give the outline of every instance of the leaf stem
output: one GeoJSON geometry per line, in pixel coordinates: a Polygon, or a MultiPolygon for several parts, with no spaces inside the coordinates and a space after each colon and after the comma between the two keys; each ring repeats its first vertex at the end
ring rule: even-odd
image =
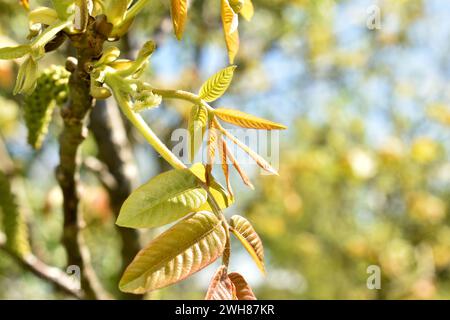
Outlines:
{"type": "Polygon", "coordinates": [[[119,94],[115,94],[115,97],[122,111],[125,115],[139,131],[154,149],[173,167],[177,169],[185,169],[186,167],[167,147],[157,136],[147,124],[140,115],[134,112],[131,107],[131,103],[119,94]]]}

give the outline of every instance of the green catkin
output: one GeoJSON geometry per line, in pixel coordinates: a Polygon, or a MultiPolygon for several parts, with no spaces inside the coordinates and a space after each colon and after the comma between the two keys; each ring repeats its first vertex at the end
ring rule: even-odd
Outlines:
{"type": "Polygon", "coordinates": [[[61,105],[67,102],[68,96],[68,85],[70,73],[63,66],[51,66],[42,72],[37,81],[37,85],[35,91],[30,95],[25,98],[25,120],[28,131],[28,142],[34,149],[40,149],[45,137],[48,132],[48,128],[51,121],[53,111],[57,105],[61,105]]]}
{"type": "Polygon", "coordinates": [[[24,256],[30,253],[30,247],[28,233],[28,229],[23,216],[18,207],[15,197],[12,192],[10,183],[6,175],[0,170],[0,212],[1,214],[3,227],[6,235],[6,246],[17,255],[24,256]]]}

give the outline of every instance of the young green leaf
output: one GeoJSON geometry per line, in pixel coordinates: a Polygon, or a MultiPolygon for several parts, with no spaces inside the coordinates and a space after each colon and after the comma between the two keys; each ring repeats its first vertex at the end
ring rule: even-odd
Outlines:
{"type": "Polygon", "coordinates": [[[212,263],[223,253],[226,242],[226,232],[220,220],[212,212],[199,212],[188,216],[152,241],[145,249],[141,250],[126,270],[119,284],[120,289],[125,292],[140,294],[167,286],[182,280],[212,263]]]}
{"type": "Polygon", "coordinates": [[[239,49],[239,35],[237,27],[238,21],[238,16],[233,10],[230,5],[228,0],[221,0],[221,13],[224,36],[227,48],[230,63],[233,64],[236,55],[239,49]]]}
{"type": "Polygon", "coordinates": [[[15,95],[21,93],[27,94],[31,94],[35,89],[38,76],[38,65],[34,59],[30,55],[22,64],[19,69],[15,86],[13,93],[15,95]]]}
{"type": "Polygon", "coordinates": [[[222,108],[214,109],[214,113],[217,117],[226,122],[237,125],[241,127],[247,128],[269,130],[283,130],[287,128],[286,126],[277,123],[261,118],[248,114],[238,110],[228,109],[222,108]]]}
{"type": "Polygon", "coordinates": [[[212,102],[212,101],[216,100],[222,96],[228,88],[232,80],[234,72],[237,66],[230,66],[221,70],[215,74],[206,81],[201,88],[199,92],[199,97],[204,100],[208,102],[212,102]]]}
{"type": "Polygon", "coordinates": [[[58,18],[58,15],[56,11],[50,8],[46,7],[39,7],[31,11],[28,15],[28,20],[30,27],[34,24],[39,24],[50,25],[55,23],[58,18]]]}
{"type": "Polygon", "coordinates": [[[231,280],[235,287],[236,292],[236,296],[238,300],[257,300],[251,288],[242,275],[238,274],[240,273],[233,272],[228,275],[229,279],[231,280]]]}
{"type": "MultiPolygon", "coordinates": [[[[231,206],[234,202],[234,197],[219,183],[215,180],[214,180],[211,175],[209,183],[209,190],[211,194],[214,198],[215,202],[219,205],[220,209],[225,209],[231,206]]],[[[196,210],[211,210],[213,209],[208,202],[206,203],[205,203],[199,208],[196,210]]]]}
{"type": "Polygon", "coordinates": [[[134,191],[124,203],[122,207],[118,218],[116,224],[121,226],[135,228],[141,228],[158,227],[175,221],[181,218],[187,214],[197,210],[207,201],[207,195],[205,190],[201,188],[197,177],[188,169],[178,169],[165,172],[153,178],[145,184],[134,191]]]}
{"type": "Polygon", "coordinates": [[[234,284],[232,282],[228,277],[227,270],[227,266],[220,266],[214,275],[211,281],[206,295],[205,300],[237,300],[236,295],[234,284]]]}
{"type": "Polygon", "coordinates": [[[206,131],[208,120],[209,115],[208,114],[208,110],[202,105],[194,105],[191,110],[191,111],[188,123],[189,139],[189,143],[190,159],[191,163],[195,157],[196,152],[198,151],[201,146],[203,142],[204,135],[206,131]]]}
{"type": "Polygon", "coordinates": [[[262,242],[260,238],[254,229],[249,221],[241,216],[236,215],[230,218],[230,225],[232,233],[236,236],[245,248],[249,253],[263,274],[265,274],[264,259],[264,251],[262,242]]]}
{"type": "Polygon", "coordinates": [[[0,48],[0,59],[2,60],[6,60],[17,59],[22,57],[29,53],[31,49],[30,45],[18,45],[20,46],[10,47],[6,47],[0,48]]]}
{"type": "Polygon", "coordinates": [[[188,7],[187,4],[187,0],[171,0],[171,12],[174,31],[175,34],[178,40],[181,40],[184,31],[187,18],[188,7]]]}

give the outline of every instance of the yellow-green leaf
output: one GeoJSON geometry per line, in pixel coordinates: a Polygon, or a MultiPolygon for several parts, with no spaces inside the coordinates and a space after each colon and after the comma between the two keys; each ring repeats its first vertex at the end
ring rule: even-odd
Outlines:
{"type": "Polygon", "coordinates": [[[254,14],[254,7],[252,1],[253,0],[244,0],[244,3],[239,13],[243,16],[243,18],[249,21],[251,20],[254,14]]]}
{"type": "Polygon", "coordinates": [[[228,66],[215,74],[206,81],[201,88],[199,92],[200,98],[208,102],[212,102],[212,101],[216,100],[222,96],[228,88],[232,80],[236,66],[228,66]]]}
{"type": "Polygon", "coordinates": [[[188,7],[187,4],[187,0],[171,0],[171,10],[174,32],[178,40],[181,40],[184,31],[187,18],[188,7]]]}
{"type": "Polygon", "coordinates": [[[226,266],[220,266],[214,275],[211,281],[206,295],[205,300],[236,300],[236,296],[234,284],[232,282],[228,277],[227,270],[226,266]]]}
{"type": "Polygon", "coordinates": [[[221,0],[221,11],[223,30],[229,58],[229,62],[232,64],[239,49],[239,35],[237,27],[238,16],[233,10],[229,4],[228,0],[221,0]]]}
{"type": "Polygon", "coordinates": [[[6,47],[0,48],[0,59],[4,60],[8,60],[20,58],[24,56],[30,52],[31,48],[29,45],[18,45],[20,46],[10,47],[6,47]]]}
{"type": "MultiPolygon", "coordinates": [[[[229,207],[234,203],[234,199],[225,189],[225,188],[212,177],[210,177],[209,191],[214,198],[217,204],[219,205],[220,209],[225,209],[229,207]]],[[[200,163],[196,163],[189,170],[202,182],[205,184],[207,181],[207,171],[204,165],[200,163]]],[[[207,203],[204,203],[201,207],[197,209],[197,211],[206,210],[212,210],[211,206],[207,203]]]]}
{"type": "Polygon", "coordinates": [[[260,238],[254,229],[249,221],[241,216],[235,215],[230,220],[230,225],[232,233],[238,238],[245,248],[249,253],[257,265],[261,272],[265,274],[264,259],[264,251],[262,242],[260,238]]]}
{"type": "Polygon", "coordinates": [[[50,25],[55,23],[58,18],[58,15],[56,11],[50,8],[46,7],[39,7],[31,11],[28,15],[28,21],[30,26],[34,24],[38,24],[50,25]]]}
{"type": "Polygon", "coordinates": [[[28,57],[23,63],[20,67],[19,70],[15,86],[13,93],[15,95],[21,93],[27,94],[31,94],[34,90],[36,86],[38,75],[38,66],[36,62],[32,57],[28,57]]]}
{"type": "Polygon", "coordinates": [[[203,142],[204,135],[206,131],[208,120],[208,110],[202,105],[194,105],[191,110],[188,126],[189,136],[189,142],[190,160],[193,161],[196,153],[199,149],[203,142]]]}
{"type": "Polygon", "coordinates": [[[287,128],[286,126],[261,118],[248,114],[238,110],[228,109],[223,108],[215,109],[214,113],[217,117],[226,122],[240,126],[240,127],[256,129],[273,130],[283,130],[287,128]]]}
{"type": "Polygon", "coordinates": [[[119,284],[120,289],[125,292],[140,294],[167,286],[182,280],[212,263],[223,253],[226,242],[226,232],[220,220],[212,212],[199,212],[190,215],[152,241],[145,249],[141,250],[126,270],[119,284]]]}
{"type": "Polygon", "coordinates": [[[234,272],[228,275],[229,279],[231,280],[235,287],[236,292],[236,296],[238,300],[257,300],[251,288],[247,282],[241,274],[234,272]]]}
{"type": "Polygon", "coordinates": [[[207,195],[205,190],[201,188],[197,177],[188,169],[179,169],[165,172],[153,178],[145,184],[134,191],[124,203],[122,207],[116,223],[121,226],[135,228],[139,228],[158,227],[175,221],[190,213],[199,209],[207,201],[207,195]]]}

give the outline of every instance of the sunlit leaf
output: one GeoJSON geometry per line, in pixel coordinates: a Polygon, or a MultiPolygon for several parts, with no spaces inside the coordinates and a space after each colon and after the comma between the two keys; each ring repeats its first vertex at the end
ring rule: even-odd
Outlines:
{"type": "Polygon", "coordinates": [[[0,59],[5,60],[15,59],[20,58],[24,56],[29,53],[30,53],[31,47],[28,45],[19,45],[21,46],[10,47],[6,47],[0,48],[0,59]]]}
{"type": "Polygon", "coordinates": [[[211,281],[206,295],[205,300],[236,300],[236,295],[234,285],[230,279],[228,278],[226,266],[220,266],[214,275],[211,281]]]}
{"type": "Polygon", "coordinates": [[[212,212],[198,212],[187,217],[153,240],[145,249],[141,250],[126,270],[120,282],[119,286],[122,291],[138,294],[164,287],[182,280],[212,263],[223,253],[226,241],[226,232],[220,220],[212,212]]]}
{"type": "Polygon", "coordinates": [[[48,25],[54,24],[58,18],[58,15],[56,11],[50,8],[46,7],[40,7],[35,9],[28,14],[28,20],[30,25],[36,24],[38,23],[48,25]]]}
{"type": "Polygon", "coordinates": [[[229,3],[228,0],[221,0],[221,11],[223,30],[229,58],[229,62],[232,64],[239,49],[239,35],[237,27],[238,15],[234,12],[229,3]]]}
{"type": "Polygon", "coordinates": [[[214,114],[219,118],[224,121],[240,126],[240,127],[258,129],[273,130],[286,129],[286,126],[277,123],[261,118],[248,114],[238,110],[228,109],[223,108],[215,109],[214,114]]]}
{"type": "Polygon", "coordinates": [[[212,101],[216,100],[222,96],[228,88],[232,80],[236,66],[228,66],[215,74],[206,81],[201,88],[199,92],[200,98],[208,102],[212,102],[212,101]]]}
{"type": "Polygon", "coordinates": [[[187,0],[171,0],[171,10],[173,26],[175,34],[178,40],[181,40],[184,31],[187,18],[188,7],[187,0]]]}
{"type": "Polygon", "coordinates": [[[207,201],[207,196],[206,191],[201,188],[197,177],[188,169],[180,169],[165,172],[153,178],[145,184],[133,192],[125,202],[122,207],[116,223],[121,226],[127,227],[138,228],[158,227],[173,222],[194,211],[201,207],[207,201]]]}
{"type": "MultiPolygon", "coordinates": [[[[210,177],[209,191],[214,198],[217,204],[219,205],[220,209],[224,209],[230,207],[234,203],[234,199],[225,189],[221,184],[217,182],[214,178],[210,177]]],[[[201,164],[195,164],[189,169],[201,182],[206,183],[207,179],[207,172],[205,166],[201,164]]],[[[211,206],[207,202],[200,207],[197,211],[206,210],[212,210],[211,206]]]]}
{"type": "Polygon", "coordinates": [[[254,229],[249,221],[243,217],[236,215],[230,219],[230,226],[233,233],[240,241],[251,256],[255,262],[262,273],[265,273],[264,260],[264,251],[262,242],[260,238],[254,229]]]}
{"type": "Polygon", "coordinates": [[[246,281],[243,276],[238,273],[234,272],[235,273],[230,273],[228,276],[230,280],[231,280],[235,287],[236,292],[236,296],[238,300],[257,300],[257,299],[248,283],[246,281]]]}
{"type": "Polygon", "coordinates": [[[244,3],[239,13],[243,16],[242,17],[248,21],[250,21],[252,18],[254,14],[254,7],[252,1],[253,0],[244,0],[244,3]]]}

